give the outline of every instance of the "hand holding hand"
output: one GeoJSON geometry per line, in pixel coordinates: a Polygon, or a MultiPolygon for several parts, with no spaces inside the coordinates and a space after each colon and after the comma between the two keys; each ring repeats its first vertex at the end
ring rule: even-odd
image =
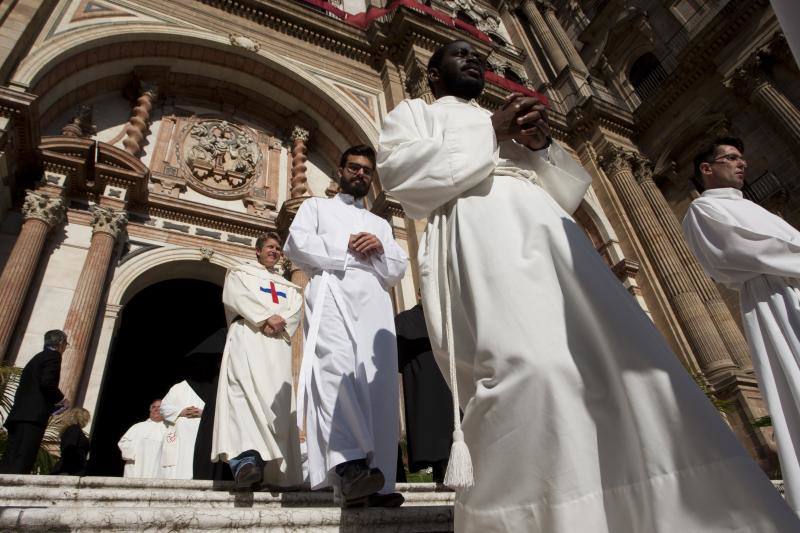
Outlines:
{"type": "Polygon", "coordinates": [[[355,254],[363,259],[367,258],[375,253],[382,254],[384,250],[381,241],[373,234],[365,232],[361,232],[357,234],[351,235],[350,240],[348,245],[348,249],[355,254]]]}
{"type": "Polygon", "coordinates": [[[540,149],[546,145],[549,128],[546,112],[546,107],[537,99],[533,97],[527,97],[519,93],[512,93],[507,98],[502,107],[492,115],[492,122],[498,142],[512,139],[516,139],[532,149],[540,149]],[[526,139],[525,143],[520,139],[526,139]]]}

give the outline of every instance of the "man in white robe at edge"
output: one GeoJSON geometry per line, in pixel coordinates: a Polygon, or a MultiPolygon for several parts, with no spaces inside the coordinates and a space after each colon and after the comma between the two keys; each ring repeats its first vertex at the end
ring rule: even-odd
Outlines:
{"type": "Polygon", "coordinates": [[[292,384],[292,357],[290,339],[299,324],[302,299],[300,289],[282,276],[275,267],[282,258],[282,242],[276,233],[267,233],[257,238],[255,247],[258,265],[245,264],[230,269],[226,275],[223,292],[223,301],[229,326],[221,367],[217,395],[212,446],[212,461],[228,461],[237,487],[244,488],[263,482],[267,485],[285,487],[299,485],[302,481],[299,441],[292,384]]]}
{"type": "Polygon", "coordinates": [[[161,399],[156,399],[149,405],[149,418],[130,427],[121,438],[118,444],[124,464],[124,470],[123,477],[138,478],[161,478],[161,469],[162,447],[165,434],[167,429],[160,412],[161,399]]]}
{"type": "Polygon", "coordinates": [[[186,380],[172,386],[162,400],[160,408],[160,412],[167,426],[162,451],[162,466],[161,477],[167,479],[193,479],[194,451],[200,420],[205,403],[192,388],[186,380]]]}
{"type": "Polygon", "coordinates": [[[575,211],[592,180],[570,155],[550,140],[544,106],[535,99],[512,93],[494,115],[474,102],[484,87],[484,63],[470,43],[458,40],[441,48],[431,58],[427,74],[436,101],[429,105],[420,99],[403,101],[387,116],[379,143],[379,169],[382,185],[414,219],[429,217],[418,255],[424,308],[434,354],[448,377],[448,355],[455,357],[456,395],[464,412],[462,435],[454,431],[454,448],[445,481],[459,488],[455,508],[456,532],[571,533],[800,532],[800,522],[738,442],[638,305],[606,265],[568,213],[575,211]],[[475,484],[467,473],[463,442],[471,453],[475,484]]]}
{"type": "Polygon", "coordinates": [[[743,157],[744,147],[740,139],[729,137],[715,140],[698,153],[694,161],[695,174],[702,180],[705,191],[690,205],[683,222],[683,228],[688,244],[709,276],[739,293],[745,333],[749,344],[755,371],[771,417],[784,481],[786,499],[795,511],[800,512],[800,232],[781,218],[743,197],[742,191],[747,165],[743,157]]]}
{"type": "Polygon", "coordinates": [[[365,209],[364,202],[375,172],[375,154],[372,148],[362,145],[349,148],[342,155],[338,170],[341,192],[331,199],[310,198],[302,204],[290,228],[284,251],[289,259],[309,275],[310,280],[305,290],[305,341],[298,390],[298,425],[302,425],[305,414],[309,476],[312,490],[333,485],[336,499],[345,507],[365,505],[395,508],[403,503],[403,496],[394,492],[399,428],[399,392],[394,314],[388,290],[402,279],[407,265],[407,255],[395,241],[388,222],[365,209]]]}

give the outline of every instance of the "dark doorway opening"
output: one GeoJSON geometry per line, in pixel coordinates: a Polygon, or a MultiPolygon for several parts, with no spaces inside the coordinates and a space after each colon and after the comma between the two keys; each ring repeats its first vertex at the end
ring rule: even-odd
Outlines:
{"type": "Polygon", "coordinates": [[[117,444],[120,438],[130,426],[147,418],[149,404],[154,399],[163,397],[171,386],[183,380],[185,371],[184,356],[207,337],[225,325],[224,311],[222,303],[222,287],[210,282],[190,279],[175,279],[156,283],[140,291],[123,308],[120,325],[111,348],[93,426],[90,458],[88,471],[89,475],[108,476],[122,476],[123,464],[117,444]]]}

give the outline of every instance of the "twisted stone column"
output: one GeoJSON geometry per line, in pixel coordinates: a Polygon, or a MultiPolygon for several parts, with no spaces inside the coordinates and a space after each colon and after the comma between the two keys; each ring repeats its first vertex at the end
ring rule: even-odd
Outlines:
{"type": "Polygon", "coordinates": [[[669,205],[653,179],[650,161],[638,154],[632,154],[632,161],[634,175],[667,238],[673,246],[679,262],[683,267],[685,275],[690,279],[707,309],[711,319],[734,362],[742,369],[751,369],[752,365],[746,340],[712,280],[707,276],[687,245],[678,221],[669,205]]]}
{"type": "Polygon", "coordinates": [[[544,19],[560,49],[566,58],[569,65],[574,69],[586,74],[588,70],[581,57],[563,28],[556,15],[554,7],[550,1],[541,1],[544,13],[544,19]]]}
{"type": "Polygon", "coordinates": [[[544,47],[545,54],[550,60],[557,76],[569,63],[568,60],[539,10],[533,0],[524,0],[520,6],[523,12],[530,23],[536,35],[541,41],[544,47]]]}
{"type": "Polygon", "coordinates": [[[65,214],[65,204],[63,198],[50,196],[28,190],[22,210],[24,221],[22,228],[0,277],[0,351],[0,362],[4,359],[12,335],[24,303],[49,230],[62,222],[65,214]]]}
{"type": "Polygon", "coordinates": [[[290,197],[295,198],[309,196],[307,184],[306,170],[307,154],[308,149],[306,144],[309,140],[310,132],[306,129],[299,126],[295,126],[291,135],[291,140],[293,141],[292,154],[291,182],[290,197]]]}
{"type": "Polygon", "coordinates": [[[132,111],[132,115],[125,129],[126,136],[123,141],[123,145],[126,151],[133,155],[138,155],[141,150],[149,128],[150,122],[150,114],[154,102],[157,98],[158,94],[158,90],[156,84],[150,84],[142,83],[141,94],[138,98],[135,106],[132,111]]]}
{"type": "Polygon", "coordinates": [[[64,395],[74,402],[83,372],[89,344],[91,340],[96,318],[105,286],[105,282],[117,237],[124,232],[127,221],[127,214],[123,211],[94,205],[92,223],[93,232],[91,242],[63,328],[68,337],[69,346],[63,355],[60,386],[64,395]]]}
{"type": "Polygon", "coordinates": [[[668,298],[671,303],[693,349],[702,370],[709,378],[723,371],[736,368],[715,326],[676,253],[643,192],[634,178],[632,166],[633,154],[613,145],[601,159],[600,163],[617,192],[632,222],[642,237],[641,241],[654,267],[668,298]]]}

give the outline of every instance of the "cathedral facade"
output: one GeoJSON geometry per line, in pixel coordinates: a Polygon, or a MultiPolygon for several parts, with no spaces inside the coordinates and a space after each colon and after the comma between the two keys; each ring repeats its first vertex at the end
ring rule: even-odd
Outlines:
{"type": "MultiPolygon", "coordinates": [[[[453,39],[467,39],[485,55],[489,69],[482,105],[495,108],[510,91],[535,91],[547,97],[554,137],[590,172],[594,184],[574,216],[611,269],[655,323],[688,371],[727,407],[725,417],[751,454],[771,473],[777,467],[771,430],[756,423],[768,414],[754,377],[735,295],[707,278],[687,249],[679,221],[697,192],[691,161],[695,151],[712,137],[728,134],[744,138],[749,166],[745,195],[798,225],[800,214],[800,77],[768,0],[169,0],[21,0],[0,5],[0,360],[20,367],[39,350],[45,330],[65,329],[71,342],[63,357],[61,385],[66,395],[95,414],[92,433],[111,444],[118,429],[144,417],[148,403],[180,379],[184,354],[224,323],[219,298],[226,268],[253,259],[254,237],[268,230],[285,234],[300,204],[308,197],[335,195],[339,152],[353,144],[376,145],[383,117],[404,98],[431,99],[424,68],[434,49],[453,39]]],[[[391,295],[397,313],[414,305],[419,282],[415,257],[424,221],[410,220],[376,182],[368,198],[369,209],[387,219],[411,258],[411,269],[391,295]]],[[[287,263],[286,275],[302,286],[305,276],[287,263]]],[[[298,369],[302,338],[296,338],[293,349],[298,369]]]]}

